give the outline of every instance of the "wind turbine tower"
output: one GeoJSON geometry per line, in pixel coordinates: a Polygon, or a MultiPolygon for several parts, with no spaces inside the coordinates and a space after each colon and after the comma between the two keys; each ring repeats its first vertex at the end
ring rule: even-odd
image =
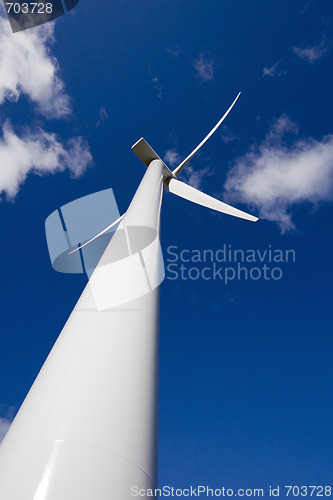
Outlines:
{"type": "Polygon", "coordinates": [[[186,165],[221,124],[238,99],[239,94],[219,122],[192,153],[174,171],[170,170],[143,138],[131,148],[148,168],[126,213],[89,241],[69,253],[73,256],[112,228],[116,229],[89,281],[21,407],[0,447],[0,498],[4,500],[130,500],[132,486],[145,490],[157,488],[157,428],[159,317],[159,285],[163,279],[162,255],[159,243],[160,213],[164,189],[185,199],[223,213],[253,221],[257,218],[219,201],[178,180],[178,176],[186,165]]]}

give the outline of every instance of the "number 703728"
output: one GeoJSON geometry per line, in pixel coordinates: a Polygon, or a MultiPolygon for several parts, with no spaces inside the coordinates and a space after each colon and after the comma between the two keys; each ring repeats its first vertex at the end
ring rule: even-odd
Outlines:
{"type": "Polygon", "coordinates": [[[306,497],[304,496],[322,497],[326,497],[331,496],[332,492],[331,486],[285,486],[286,492],[286,496],[301,496],[306,497]]]}
{"type": "Polygon", "coordinates": [[[52,3],[25,3],[20,4],[19,2],[14,3],[6,2],[6,8],[8,14],[12,13],[17,14],[23,13],[21,14],[51,14],[53,9],[52,3]]]}

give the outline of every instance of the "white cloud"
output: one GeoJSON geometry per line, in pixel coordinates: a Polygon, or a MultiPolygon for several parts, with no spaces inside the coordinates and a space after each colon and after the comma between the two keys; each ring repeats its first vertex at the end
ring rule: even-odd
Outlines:
{"type": "Polygon", "coordinates": [[[0,443],[1,443],[11,424],[10,420],[3,418],[0,417],[0,443]]]}
{"type": "Polygon", "coordinates": [[[286,71],[280,69],[280,61],[277,61],[276,63],[269,67],[264,67],[263,70],[263,76],[270,76],[272,77],[277,76],[281,76],[286,74],[286,71]]]}
{"type": "MultiPolygon", "coordinates": [[[[13,34],[7,16],[1,17],[5,10],[0,8],[0,106],[6,101],[18,102],[23,94],[35,105],[36,110],[47,118],[66,118],[70,113],[70,100],[64,88],[64,84],[60,77],[59,67],[57,59],[51,55],[50,48],[54,42],[54,26],[52,22],[33,29],[13,34]]],[[[8,120],[4,125],[0,125],[3,135],[0,139],[0,202],[3,194],[8,199],[13,200],[29,174],[33,173],[40,176],[68,170],[74,178],[84,173],[92,159],[88,146],[81,137],[75,137],[68,140],[65,146],[55,134],[45,132],[42,128],[26,127],[19,137],[8,120]]],[[[105,110],[100,116],[100,121],[106,118],[105,110]]]]}
{"type": "Polygon", "coordinates": [[[159,99],[161,98],[163,93],[163,89],[162,85],[161,85],[158,77],[151,67],[149,65],[148,67],[148,71],[151,77],[151,81],[153,85],[156,92],[156,94],[159,99]]]}
{"type": "Polygon", "coordinates": [[[175,149],[170,149],[168,150],[167,150],[164,156],[164,160],[168,167],[169,166],[171,168],[175,168],[181,163],[181,159],[179,154],[178,153],[175,149]]]}
{"type": "Polygon", "coordinates": [[[306,203],[316,206],[319,202],[333,201],[333,135],[328,135],[320,141],[311,138],[305,139],[295,139],[290,146],[284,139],[287,133],[296,134],[298,130],[295,124],[286,116],[282,116],[270,130],[262,144],[256,147],[252,147],[248,153],[236,161],[229,173],[224,187],[225,191],[225,199],[231,202],[243,202],[257,208],[260,217],[278,223],[283,233],[296,228],[292,219],[294,206],[306,203]]]}
{"type": "Polygon", "coordinates": [[[17,101],[23,93],[34,103],[42,114],[50,118],[61,118],[67,116],[70,112],[69,96],[65,92],[63,83],[59,75],[59,66],[57,60],[50,53],[50,47],[54,41],[54,27],[51,22],[37,28],[13,34],[8,20],[0,16],[0,105],[6,100],[17,101]]]}
{"type": "Polygon", "coordinates": [[[20,187],[25,181],[29,173],[33,173],[41,176],[63,171],[68,169],[73,177],[78,177],[83,174],[92,160],[88,145],[84,141],[81,137],[70,138],[66,148],[60,143],[55,134],[51,134],[39,129],[34,132],[28,129],[20,138],[14,131],[8,121],[2,128],[3,137],[0,141],[0,194],[5,192],[7,199],[13,199],[18,192],[20,187]]]}
{"type": "Polygon", "coordinates": [[[211,174],[210,169],[209,167],[206,167],[200,170],[194,170],[192,166],[191,165],[187,165],[182,173],[183,176],[184,174],[184,182],[185,182],[198,190],[201,186],[203,180],[206,176],[211,174]]]}
{"type": "Polygon", "coordinates": [[[99,114],[99,119],[97,123],[96,124],[97,127],[104,124],[108,119],[108,115],[106,110],[103,105],[100,109],[99,114]]]}
{"type": "Polygon", "coordinates": [[[305,59],[312,64],[323,57],[323,55],[329,51],[330,45],[325,39],[326,38],[322,37],[321,42],[317,45],[311,47],[307,47],[302,49],[297,47],[292,47],[294,54],[303,59],[305,59]]]}
{"type": "Polygon", "coordinates": [[[203,82],[210,81],[213,79],[214,75],[214,59],[210,57],[205,57],[203,53],[201,53],[198,57],[194,63],[194,67],[197,73],[197,75],[201,80],[203,82]]]}
{"type": "Polygon", "coordinates": [[[178,45],[174,46],[173,46],[169,48],[167,48],[167,52],[168,52],[174,57],[179,57],[179,56],[181,53],[181,51],[178,45]]]}
{"type": "Polygon", "coordinates": [[[281,144],[282,139],[288,134],[297,135],[299,131],[299,127],[286,115],[284,114],[275,121],[272,125],[267,134],[265,139],[265,143],[272,144],[281,144]]]}
{"type": "Polygon", "coordinates": [[[224,125],[222,128],[223,131],[221,135],[221,138],[224,143],[227,144],[234,141],[238,139],[238,136],[235,134],[233,132],[228,126],[224,125]]]}

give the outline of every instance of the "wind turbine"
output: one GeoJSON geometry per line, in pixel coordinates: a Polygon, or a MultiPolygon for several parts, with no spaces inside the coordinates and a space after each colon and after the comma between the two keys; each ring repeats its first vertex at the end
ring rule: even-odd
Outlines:
{"type": "MultiPolygon", "coordinates": [[[[76,251],[81,249],[118,224],[113,236],[74,309],[27,396],[0,447],[0,498],[6,500],[128,500],[138,491],[145,492],[156,489],[157,475],[157,437],[159,285],[163,278],[159,240],[161,203],[164,189],[193,202],[221,212],[252,221],[257,218],[217,200],[178,180],[181,171],[224,120],[238,99],[239,94],[218,123],[193,152],[172,172],[142,137],[132,149],[148,168],[126,213],[76,251]]],[[[152,498],[148,493],[140,498],[152,498]]]]}

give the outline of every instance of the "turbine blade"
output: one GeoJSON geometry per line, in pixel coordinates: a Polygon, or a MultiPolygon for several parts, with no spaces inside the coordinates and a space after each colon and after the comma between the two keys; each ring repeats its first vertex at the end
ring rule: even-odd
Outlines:
{"type": "Polygon", "coordinates": [[[171,179],[169,186],[169,191],[174,194],[187,200],[192,202],[217,211],[254,222],[258,221],[258,218],[231,206],[204,193],[196,189],[191,186],[180,181],[179,180],[171,179]]]}
{"type": "Polygon", "coordinates": [[[106,228],[97,235],[82,245],[70,252],[69,255],[70,255],[78,251],[95,240],[99,237],[101,236],[117,224],[122,220],[125,214],[121,215],[119,218],[106,228]]]}
{"type": "Polygon", "coordinates": [[[215,126],[209,133],[201,142],[192,152],[172,173],[177,177],[186,165],[193,157],[198,151],[213,134],[218,128],[220,126],[231,110],[240,96],[241,92],[239,92],[237,96],[231,105],[226,112],[215,126]]]}

